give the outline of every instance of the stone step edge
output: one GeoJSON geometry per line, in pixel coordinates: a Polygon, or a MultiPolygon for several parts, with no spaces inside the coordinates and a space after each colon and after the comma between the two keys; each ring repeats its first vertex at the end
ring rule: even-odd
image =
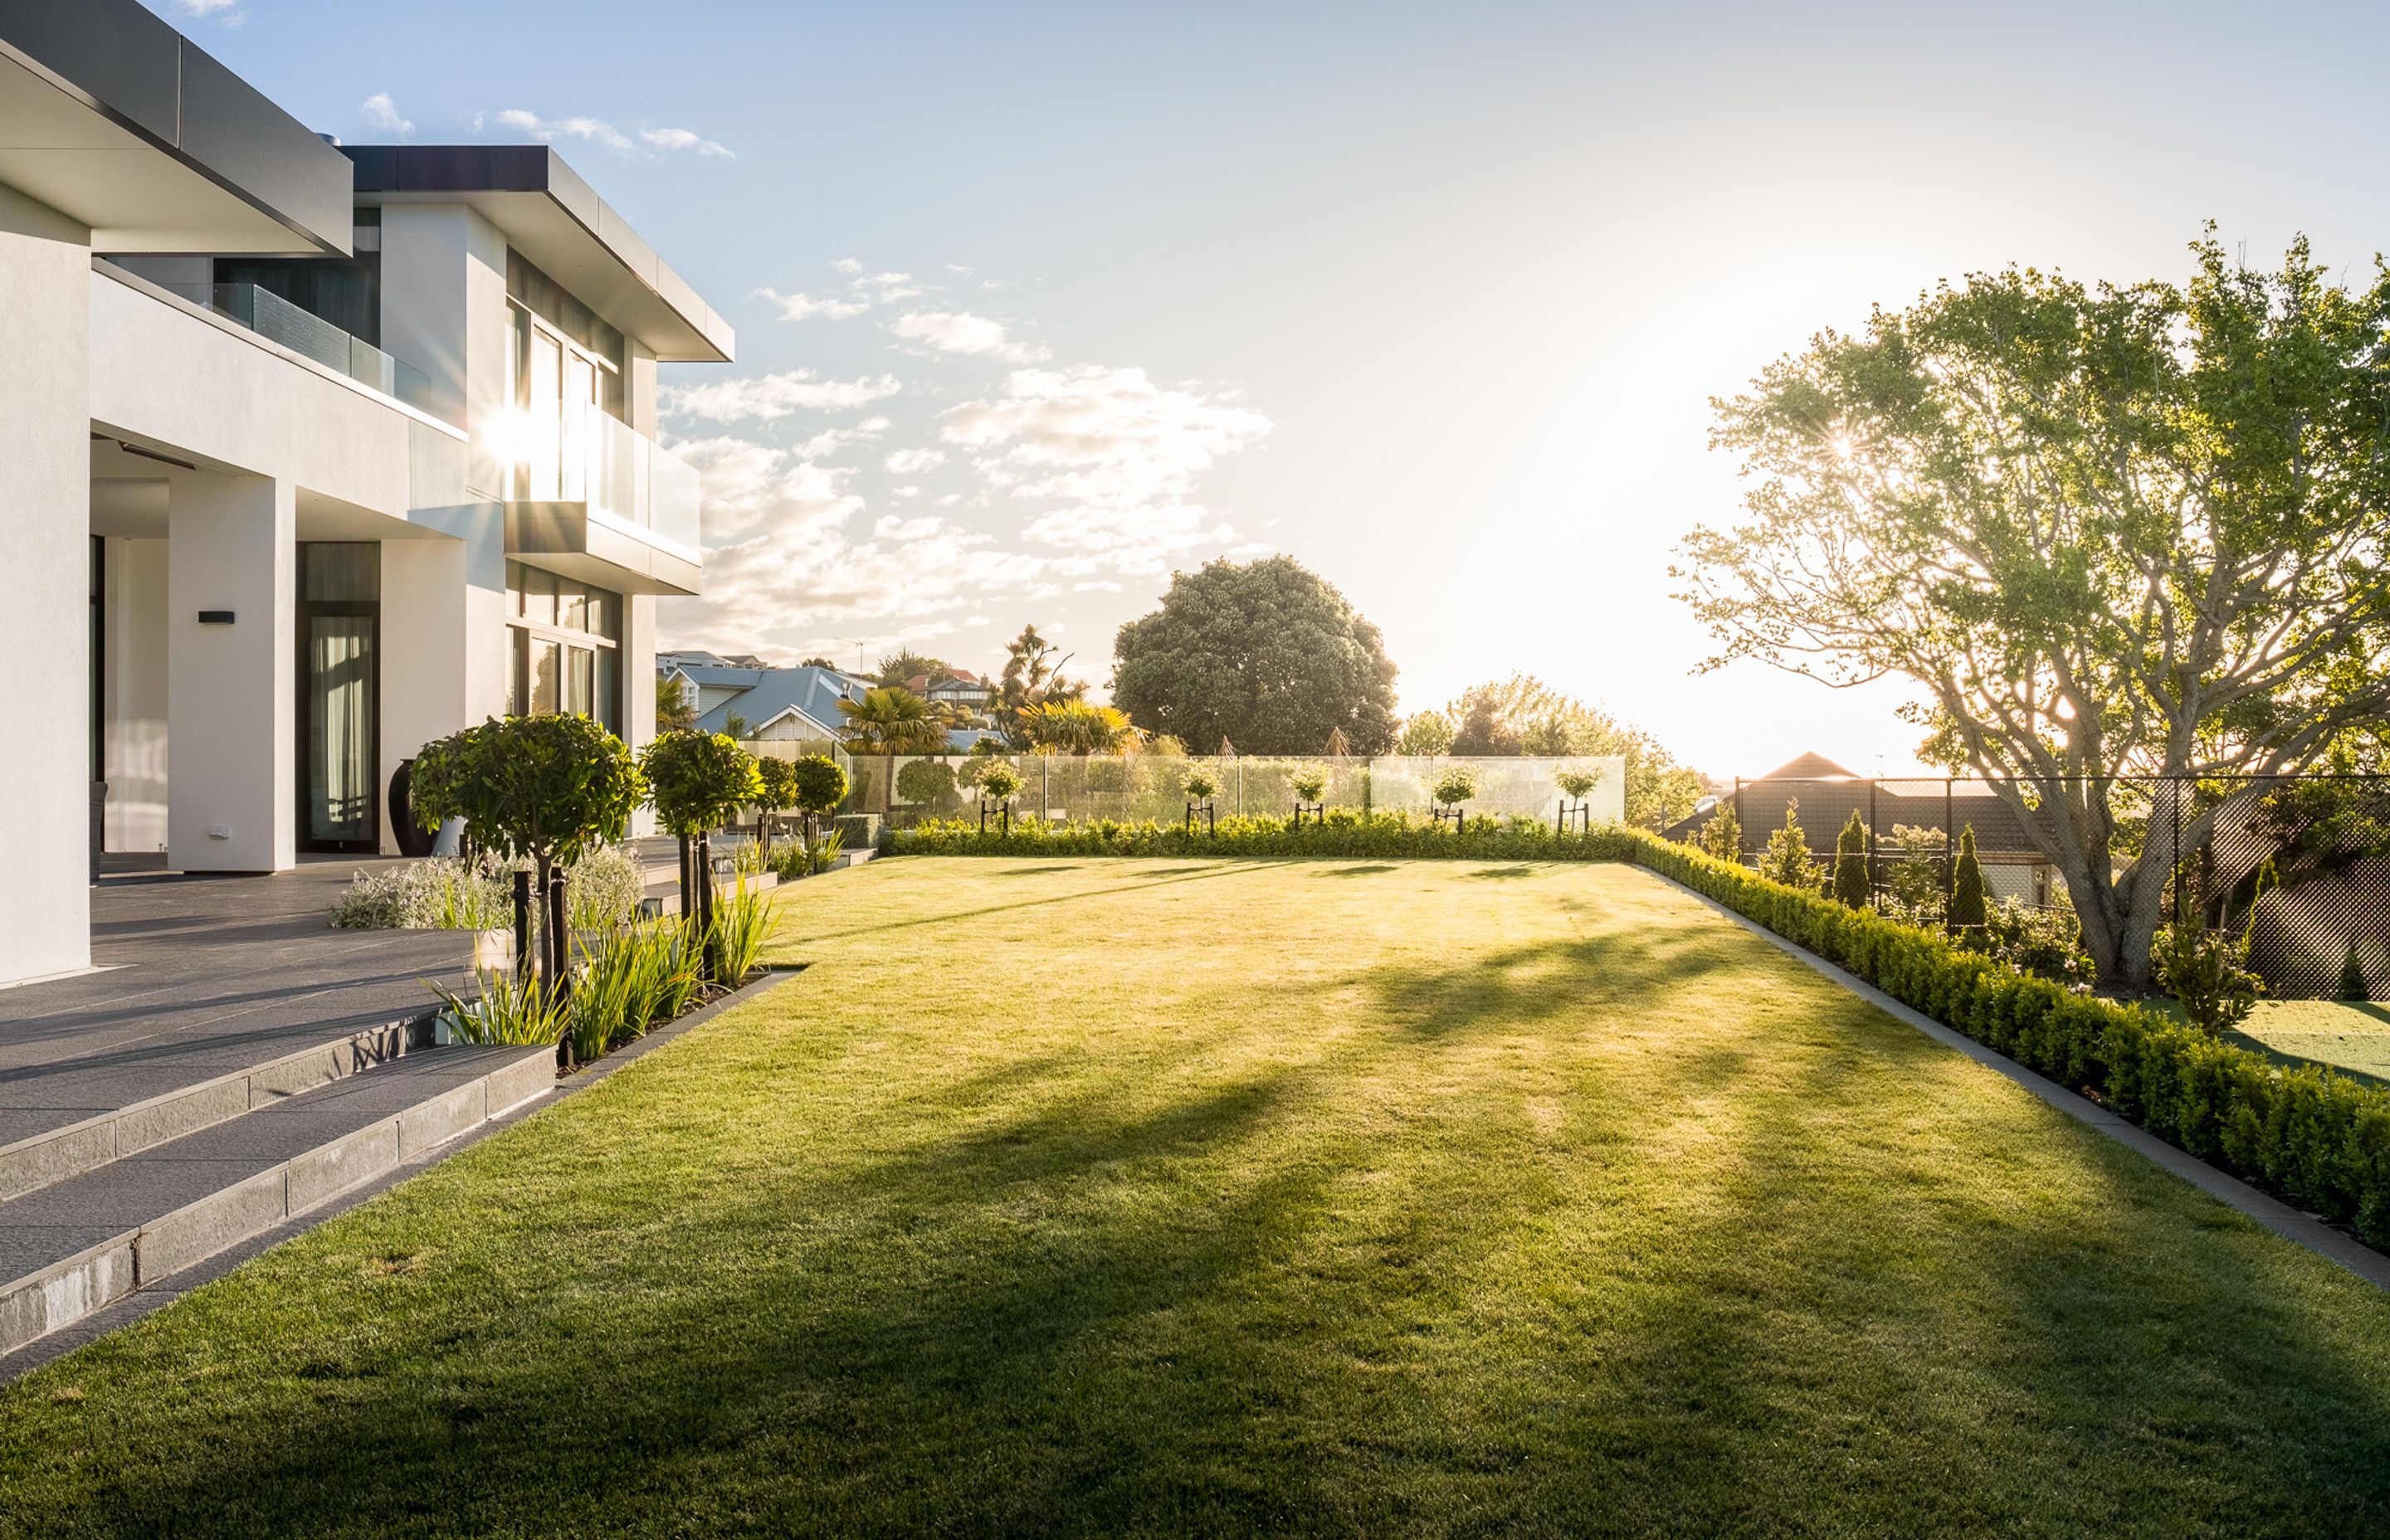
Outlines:
{"type": "Polygon", "coordinates": [[[144,1287],[321,1205],[492,1119],[501,1117],[552,1091],[556,1083],[553,1050],[540,1047],[488,1073],[289,1159],[173,1212],[0,1286],[0,1355],[5,1355],[144,1287]]]}
{"type": "Polygon", "coordinates": [[[434,1010],[426,1009],[290,1052],[263,1063],[231,1072],[0,1147],[0,1202],[19,1197],[127,1156],[433,1045],[434,1010]]]}

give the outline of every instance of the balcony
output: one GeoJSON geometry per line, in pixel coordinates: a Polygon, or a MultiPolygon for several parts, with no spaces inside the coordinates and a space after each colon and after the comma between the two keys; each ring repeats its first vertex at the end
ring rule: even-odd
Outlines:
{"type": "Polygon", "coordinates": [[[426,375],[343,329],[253,284],[160,284],[152,286],[239,325],[262,337],[427,415],[444,416],[426,375]]]}
{"type": "Polygon", "coordinates": [[[567,403],[552,420],[546,412],[515,414],[502,433],[517,442],[501,448],[516,468],[512,480],[520,494],[507,502],[508,553],[568,576],[624,593],[695,595],[698,591],[702,555],[700,541],[700,476],[695,468],[595,405],[567,403]]]}

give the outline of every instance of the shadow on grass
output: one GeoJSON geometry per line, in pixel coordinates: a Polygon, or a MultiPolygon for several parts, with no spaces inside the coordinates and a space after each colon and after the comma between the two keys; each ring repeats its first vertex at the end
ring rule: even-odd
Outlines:
{"type": "MultiPolygon", "coordinates": [[[[188,1453],[95,1469],[87,1527],[128,1533],[1168,1533],[1526,1531],[1707,1534],[2189,1530],[2365,1534],[2390,1496],[2382,1392],[2347,1360],[2363,1326],[2310,1318],[2239,1250],[2184,1251],[2173,1180],[2064,1128],[2003,1158],[2064,1169],[2075,1201],[2050,1208],[1986,1202],[1934,1118],[1964,1062],[1715,925],[1643,926],[1338,974],[1401,1031],[1355,1033],[1259,1066],[1227,1061],[1233,997],[1181,1000],[1179,1018],[1230,1025],[1167,1037],[1113,1066],[1034,1050],[928,1094],[923,1075],[866,1105],[854,1148],[772,1181],[619,1131],[674,1179],[642,1189],[648,1161],[513,1161],[501,1196],[551,1247],[546,1268],[468,1262],[423,1281],[380,1339],[328,1321],[235,1367],[300,1405],[266,1426],[205,1401],[108,1409],[177,1426],[188,1453]],[[1514,1063],[1465,1050],[1523,1037],[1561,1057],[1588,1034],[1571,1016],[1673,1024],[1667,1072],[1630,1079],[1568,1059],[1559,1133],[1538,1133],[1514,1063]],[[1833,1013],[1797,1043],[1753,1031],[1737,1008],[1767,984],[1833,1013]]],[[[398,1205],[355,1215],[341,1244],[372,1253],[402,1227],[398,1205]]]]}
{"type": "Polygon", "coordinates": [[[1497,866],[1491,866],[1464,874],[1466,879],[1473,880],[1518,880],[1536,875],[1543,868],[1538,865],[1521,863],[1497,866]]]}
{"type": "Polygon", "coordinates": [[[1366,877],[1394,872],[1401,869],[1398,866],[1387,863],[1364,864],[1324,867],[1312,874],[1321,878],[1343,879],[1366,877]]]}

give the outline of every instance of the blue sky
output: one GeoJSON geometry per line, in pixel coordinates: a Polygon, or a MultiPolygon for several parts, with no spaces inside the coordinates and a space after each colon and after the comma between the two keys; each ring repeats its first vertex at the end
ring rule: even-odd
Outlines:
{"type": "Polygon", "coordinates": [[[2378,88],[2390,8],[2280,6],[795,6],[153,0],[154,6],[309,124],[353,142],[550,138],[739,328],[737,366],[671,370],[670,436],[709,469],[710,597],[666,606],[667,642],[851,657],[904,642],[982,668],[1026,619],[1058,631],[1100,684],[1116,626],[1152,607],[1172,568],[1283,549],[1327,576],[1386,632],[1406,709],[1439,703],[1472,681],[1523,668],[1641,723],[1704,770],[1752,774],[1812,747],[1863,770],[1914,764],[1892,689],[1836,692],[1749,665],[1695,678],[1706,638],[1669,595],[1666,564],[1685,529],[1735,514],[1737,467],[1707,448],[1708,403],[1823,326],[1853,327],[1941,278],[2018,262],[2097,279],[2182,275],[2203,218],[2262,263],[2303,228],[2324,258],[2361,275],[2384,242],[2390,128],[2378,88]]]}

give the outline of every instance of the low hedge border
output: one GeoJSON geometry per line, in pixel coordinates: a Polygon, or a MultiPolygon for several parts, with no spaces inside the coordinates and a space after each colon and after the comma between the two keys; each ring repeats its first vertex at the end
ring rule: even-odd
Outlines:
{"type": "Polygon", "coordinates": [[[1094,824],[1053,828],[1024,819],[1007,835],[965,822],[930,823],[893,833],[885,842],[890,853],[1017,856],[1281,856],[1621,861],[1645,866],[1741,914],[1918,1010],[2058,1084],[2078,1090],[2157,1136],[2306,1211],[2345,1224],[2376,1248],[2390,1248],[2390,1092],[2317,1065],[2286,1068],[2142,1007],[2079,995],[1959,946],[1947,937],[1768,880],[1745,868],[1644,831],[1613,827],[1564,834],[1531,820],[1474,821],[1460,834],[1398,815],[1365,816],[1340,810],[1319,823],[1264,818],[1222,819],[1216,836],[1152,825],[1094,824]]]}

